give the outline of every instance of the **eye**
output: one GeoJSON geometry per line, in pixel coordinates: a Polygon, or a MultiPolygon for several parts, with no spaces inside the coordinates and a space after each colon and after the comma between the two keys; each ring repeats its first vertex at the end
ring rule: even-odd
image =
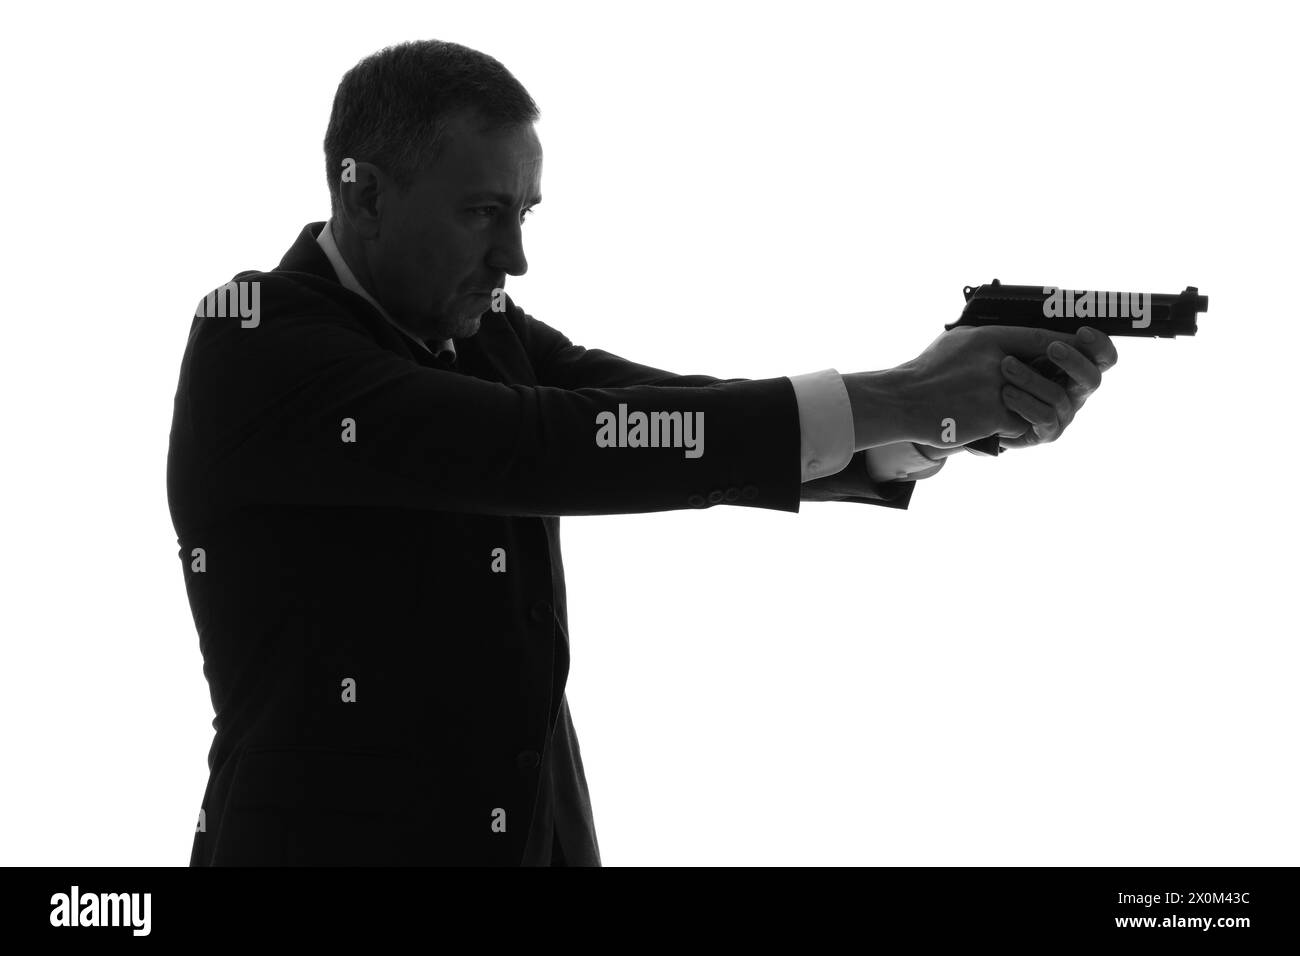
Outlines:
{"type": "MultiPolygon", "coordinates": [[[[487,219],[493,218],[499,211],[499,207],[492,205],[486,206],[472,207],[468,210],[472,214],[487,219]]],[[[520,214],[519,220],[522,225],[528,215],[535,211],[535,206],[531,206],[522,210],[520,214]]]]}

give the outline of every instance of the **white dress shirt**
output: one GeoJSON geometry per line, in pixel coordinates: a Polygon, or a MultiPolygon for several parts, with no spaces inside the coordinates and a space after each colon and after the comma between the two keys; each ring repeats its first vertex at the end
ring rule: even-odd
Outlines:
{"type": "MultiPolygon", "coordinates": [[[[833,368],[789,377],[796,395],[801,433],[801,480],[805,482],[841,472],[853,457],[855,432],[850,401],[842,376],[833,368]]],[[[869,477],[875,481],[912,480],[928,477],[939,470],[944,462],[926,458],[910,441],[869,448],[866,454],[869,477]]],[[[390,323],[425,351],[434,352],[427,344],[400,326],[357,280],[344,259],[332,234],[331,222],[327,221],[317,240],[344,287],[363,297],[390,323]]],[[[444,339],[438,345],[436,354],[456,356],[453,339],[444,339]]]]}

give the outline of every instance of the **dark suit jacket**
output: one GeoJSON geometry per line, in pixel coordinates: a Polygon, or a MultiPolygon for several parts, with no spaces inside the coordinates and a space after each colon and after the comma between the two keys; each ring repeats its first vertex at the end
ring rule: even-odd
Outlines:
{"type": "MultiPolygon", "coordinates": [[[[798,512],[801,498],[798,409],[789,379],[746,380],[674,375],[578,345],[515,306],[484,316],[478,335],[457,342],[457,368],[443,369],[338,280],[315,240],[322,223],[311,223],[274,271],[240,273],[234,280],[261,283],[257,327],[243,327],[239,318],[195,317],[183,359],[174,409],[167,473],[169,501],[215,715],[201,830],[195,834],[191,864],[546,864],[548,838],[557,830],[569,863],[599,863],[585,780],[565,696],[569,648],[558,516],[652,512],[723,504],[798,512]],[[681,448],[599,448],[595,416],[623,403],[631,410],[705,413],[704,455],[688,460],[681,448]],[[493,571],[495,548],[504,550],[506,571],[493,571]],[[355,423],[355,442],[343,442],[345,418],[355,423]]],[[[862,501],[906,507],[913,483],[872,486],[860,453],[850,465],[864,475],[862,501]]]]}

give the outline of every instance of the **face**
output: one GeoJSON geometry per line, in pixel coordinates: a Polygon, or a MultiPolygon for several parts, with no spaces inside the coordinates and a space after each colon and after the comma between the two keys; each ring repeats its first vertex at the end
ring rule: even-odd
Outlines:
{"type": "Polygon", "coordinates": [[[358,181],[350,196],[344,192],[344,210],[352,249],[343,248],[350,265],[359,257],[363,264],[357,278],[399,323],[422,339],[465,338],[477,333],[482,314],[490,308],[493,288],[504,288],[506,275],[523,275],[527,269],[521,234],[524,217],[540,200],[542,148],[532,125],[487,133],[474,115],[461,115],[448,122],[441,152],[407,192],[400,192],[380,173],[358,167],[358,181]]]}

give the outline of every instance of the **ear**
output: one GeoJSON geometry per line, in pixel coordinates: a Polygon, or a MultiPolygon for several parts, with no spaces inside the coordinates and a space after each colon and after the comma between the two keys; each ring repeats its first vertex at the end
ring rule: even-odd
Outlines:
{"type": "Polygon", "coordinates": [[[340,199],[343,216],[346,220],[349,228],[362,238],[372,238],[378,234],[385,198],[392,198],[390,194],[394,187],[391,179],[377,166],[368,162],[357,162],[345,158],[340,174],[340,199]]]}

